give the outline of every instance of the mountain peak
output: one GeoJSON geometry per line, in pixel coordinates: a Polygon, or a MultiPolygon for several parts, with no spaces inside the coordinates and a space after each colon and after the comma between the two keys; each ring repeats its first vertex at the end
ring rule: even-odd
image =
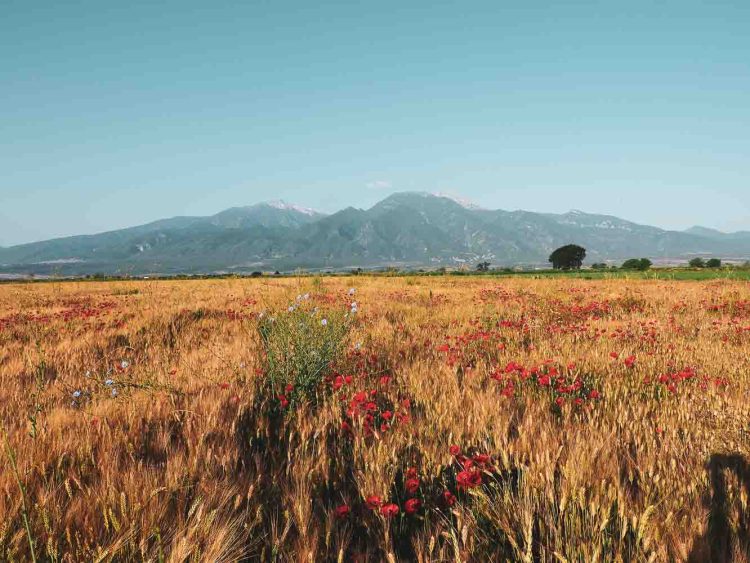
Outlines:
{"type": "Polygon", "coordinates": [[[311,208],[302,206],[293,203],[289,203],[283,200],[271,200],[264,203],[266,205],[272,207],[276,209],[283,210],[295,211],[309,216],[322,215],[321,213],[311,208]]]}
{"type": "Polygon", "coordinates": [[[704,236],[723,236],[727,234],[717,229],[715,229],[696,225],[685,230],[686,233],[704,236]]]}
{"type": "Polygon", "coordinates": [[[626,259],[635,256],[684,261],[699,254],[737,260],[750,258],[750,233],[711,234],[709,229],[694,228],[686,232],[669,231],[626,221],[613,216],[592,214],[576,210],[561,214],[525,212],[475,211],[476,206],[450,194],[419,192],[396,192],[367,210],[349,208],[327,215],[281,200],[228,209],[210,217],[179,217],[112,232],[33,243],[0,250],[0,273],[50,273],[76,274],[117,271],[170,273],[308,268],[341,268],[390,265],[432,267],[489,261],[497,265],[546,265],[549,254],[557,247],[572,242],[585,246],[591,261],[626,259]]]}
{"type": "Polygon", "coordinates": [[[483,209],[482,207],[469,200],[466,198],[449,193],[443,192],[437,192],[430,195],[437,197],[449,199],[467,209],[474,210],[478,210],[483,209]]]}

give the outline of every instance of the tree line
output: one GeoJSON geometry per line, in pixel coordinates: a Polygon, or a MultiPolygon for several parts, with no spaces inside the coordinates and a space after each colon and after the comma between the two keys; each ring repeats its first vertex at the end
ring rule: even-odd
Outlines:
{"type": "MultiPolygon", "coordinates": [[[[586,255],[586,248],[575,244],[568,244],[555,249],[550,255],[548,261],[552,264],[552,268],[556,270],[580,270],[586,255]]],[[[648,270],[653,266],[653,262],[648,257],[626,259],[619,268],[623,270],[644,271],[648,270]]],[[[690,260],[688,264],[690,268],[719,268],[723,265],[719,258],[711,258],[707,260],[697,257],[690,260]]],[[[481,261],[476,267],[477,272],[489,272],[491,263],[487,261],[481,261]]],[[[610,268],[606,263],[595,263],[590,267],[595,270],[604,270],[610,268]]]]}

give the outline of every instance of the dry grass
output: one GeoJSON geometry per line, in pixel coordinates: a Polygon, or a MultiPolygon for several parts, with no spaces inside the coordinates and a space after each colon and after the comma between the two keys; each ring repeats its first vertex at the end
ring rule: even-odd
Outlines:
{"type": "Polygon", "coordinates": [[[750,286],[745,282],[455,278],[361,278],[24,284],[0,286],[0,414],[8,439],[0,475],[0,560],[19,561],[37,560],[68,561],[402,560],[441,561],[749,560],[750,431],[750,286]],[[321,317],[350,308],[349,287],[355,287],[358,309],[341,353],[312,400],[291,390],[287,406],[265,385],[266,356],[257,328],[260,311],[279,316],[306,291],[321,317]],[[366,506],[373,494],[400,512],[391,518],[366,506]],[[459,481],[473,473],[481,483],[462,488],[459,481]],[[405,514],[409,498],[421,501],[414,514],[405,514]],[[407,491],[416,472],[419,486],[407,491]],[[450,507],[445,490],[457,497],[450,507]]]}

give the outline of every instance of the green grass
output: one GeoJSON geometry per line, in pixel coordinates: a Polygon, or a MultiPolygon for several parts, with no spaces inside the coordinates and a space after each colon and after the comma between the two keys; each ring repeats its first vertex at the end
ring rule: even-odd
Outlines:
{"type": "MultiPolygon", "coordinates": [[[[701,269],[682,267],[657,268],[646,271],[622,270],[598,270],[584,269],[577,271],[565,271],[548,269],[538,270],[528,270],[496,269],[485,272],[478,272],[474,270],[425,271],[405,270],[390,271],[380,270],[365,270],[356,274],[349,271],[317,272],[300,272],[276,274],[265,273],[263,277],[279,279],[293,277],[341,277],[360,276],[385,277],[459,276],[496,277],[527,277],[543,279],[560,277],[570,279],[587,279],[591,280],[610,279],[655,279],[696,281],[718,279],[724,279],[744,281],[750,279],[750,268],[744,267],[705,268],[701,269]]],[[[237,274],[199,274],[191,275],[179,274],[171,276],[152,276],[148,278],[124,276],[52,278],[32,279],[0,279],[0,284],[58,283],[67,281],[76,282],[127,281],[171,281],[211,279],[247,278],[253,276],[237,274]]]]}

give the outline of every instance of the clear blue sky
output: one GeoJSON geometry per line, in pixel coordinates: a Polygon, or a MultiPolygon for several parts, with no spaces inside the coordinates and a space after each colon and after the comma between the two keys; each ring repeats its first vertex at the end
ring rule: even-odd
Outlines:
{"type": "Polygon", "coordinates": [[[328,211],[351,205],[366,207],[395,190],[451,191],[486,207],[561,212],[574,207],[674,229],[698,224],[729,229],[750,229],[750,1],[454,2],[149,2],[0,0],[0,245],[113,229],[180,214],[211,214],[227,207],[278,198],[328,211]]]}

